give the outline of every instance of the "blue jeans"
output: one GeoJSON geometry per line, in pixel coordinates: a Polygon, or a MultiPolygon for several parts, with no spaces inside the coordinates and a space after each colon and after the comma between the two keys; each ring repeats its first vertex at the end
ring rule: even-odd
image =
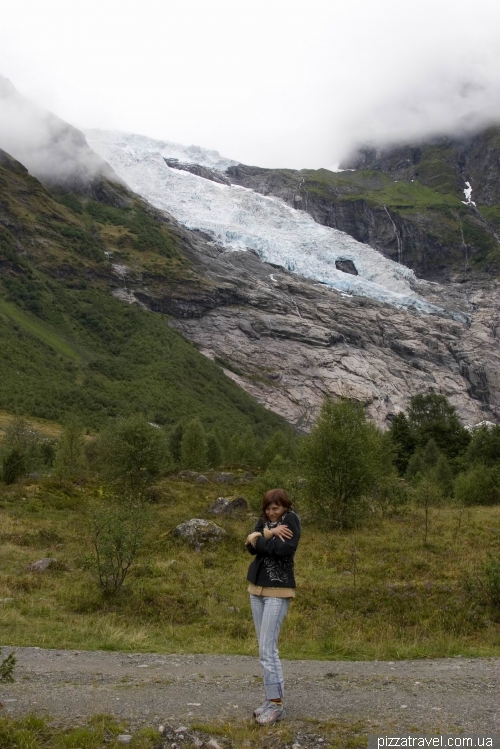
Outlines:
{"type": "Polygon", "coordinates": [[[251,608],[259,645],[259,658],[262,668],[263,678],[266,696],[267,700],[283,699],[284,693],[284,683],[282,669],[277,646],[279,633],[290,604],[290,598],[280,598],[264,596],[250,595],[251,608]]]}

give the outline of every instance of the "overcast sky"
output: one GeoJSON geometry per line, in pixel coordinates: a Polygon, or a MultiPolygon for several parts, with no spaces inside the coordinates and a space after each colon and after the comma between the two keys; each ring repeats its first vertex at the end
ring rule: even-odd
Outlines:
{"type": "Polygon", "coordinates": [[[125,130],[167,140],[213,148],[234,159],[263,166],[333,167],[357,141],[402,139],[482,121],[500,120],[500,3],[494,0],[227,0],[13,0],[2,0],[2,19],[0,27],[0,71],[24,94],[77,126],[125,130]]]}

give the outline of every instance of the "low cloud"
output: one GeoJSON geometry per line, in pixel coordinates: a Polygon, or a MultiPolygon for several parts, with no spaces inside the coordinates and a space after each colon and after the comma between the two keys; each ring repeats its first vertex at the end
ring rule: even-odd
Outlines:
{"type": "Polygon", "coordinates": [[[31,174],[49,186],[56,186],[62,189],[80,191],[85,190],[97,175],[101,174],[117,180],[111,168],[90,149],[82,133],[54,115],[37,106],[20,95],[9,80],[0,76],[0,147],[24,165],[31,174]]]}
{"type": "Polygon", "coordinates": [[[500,73],[500,61],[492,61],[490,66],[471,65],[466,69],[454,69],[444,66],[421,72],[420,76],[409,76],[409,80],[399,83],[393,91],[379,91],[379,100],[365,104],[365,108],[358,106],[347,116],[340,117],[336,125],[336,146],[341,157],[359,145],[370,144],[382,146],[407,142],[417,142],[436,135],[460,135],[473,132],[492,124],[500,124],[500,73]]]}
{"type": "Polygon", "coordinates": [[[124,130],[166,140],[212,148],[230,158],[259,166],[307,168],[335,166],[357,144],[370,142],[380,144],[420,139],[434,134],[469,130],[500,120],[500,4],[495,0],[421,0],[412,3],[399,0],[354,0],[333,2],[293,0],[171,0],[167,3],[145,0],[139,5],[133,0],[89,0],[83,5],[71,5],[60,0],[6,0],[0,31],[0,70],[26,95],[78,127],[124,130]]]}

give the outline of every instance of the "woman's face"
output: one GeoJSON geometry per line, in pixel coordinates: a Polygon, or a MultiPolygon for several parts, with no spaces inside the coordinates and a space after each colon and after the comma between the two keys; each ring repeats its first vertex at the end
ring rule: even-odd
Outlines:
{"type": "Polygon", "coordinates": [[[266,508],[265,513],[266,515],[271,522],[277,522],[285,512],[286,508],[281,505],[277,503],[272,503],[266,508]]]}

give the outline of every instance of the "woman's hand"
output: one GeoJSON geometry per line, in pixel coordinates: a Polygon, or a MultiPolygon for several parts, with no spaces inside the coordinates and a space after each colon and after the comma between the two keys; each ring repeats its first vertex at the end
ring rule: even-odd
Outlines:
{"type": "Polygon", "coordinates": [[[289,527],[285,525],[279,525],[274,528],[269,529],[269,533],[273,536],[280,538],[280,540],[284,541],[293,537],[293,533],[289,527]]]}
{"type": "Polygon", "coordinates": [[[260,532],[253,532],[247,536],[247,538],[245,542],[245,545],[251,545],[255,548],[256,540],[257,538],[262,535],[260,532]]]}

